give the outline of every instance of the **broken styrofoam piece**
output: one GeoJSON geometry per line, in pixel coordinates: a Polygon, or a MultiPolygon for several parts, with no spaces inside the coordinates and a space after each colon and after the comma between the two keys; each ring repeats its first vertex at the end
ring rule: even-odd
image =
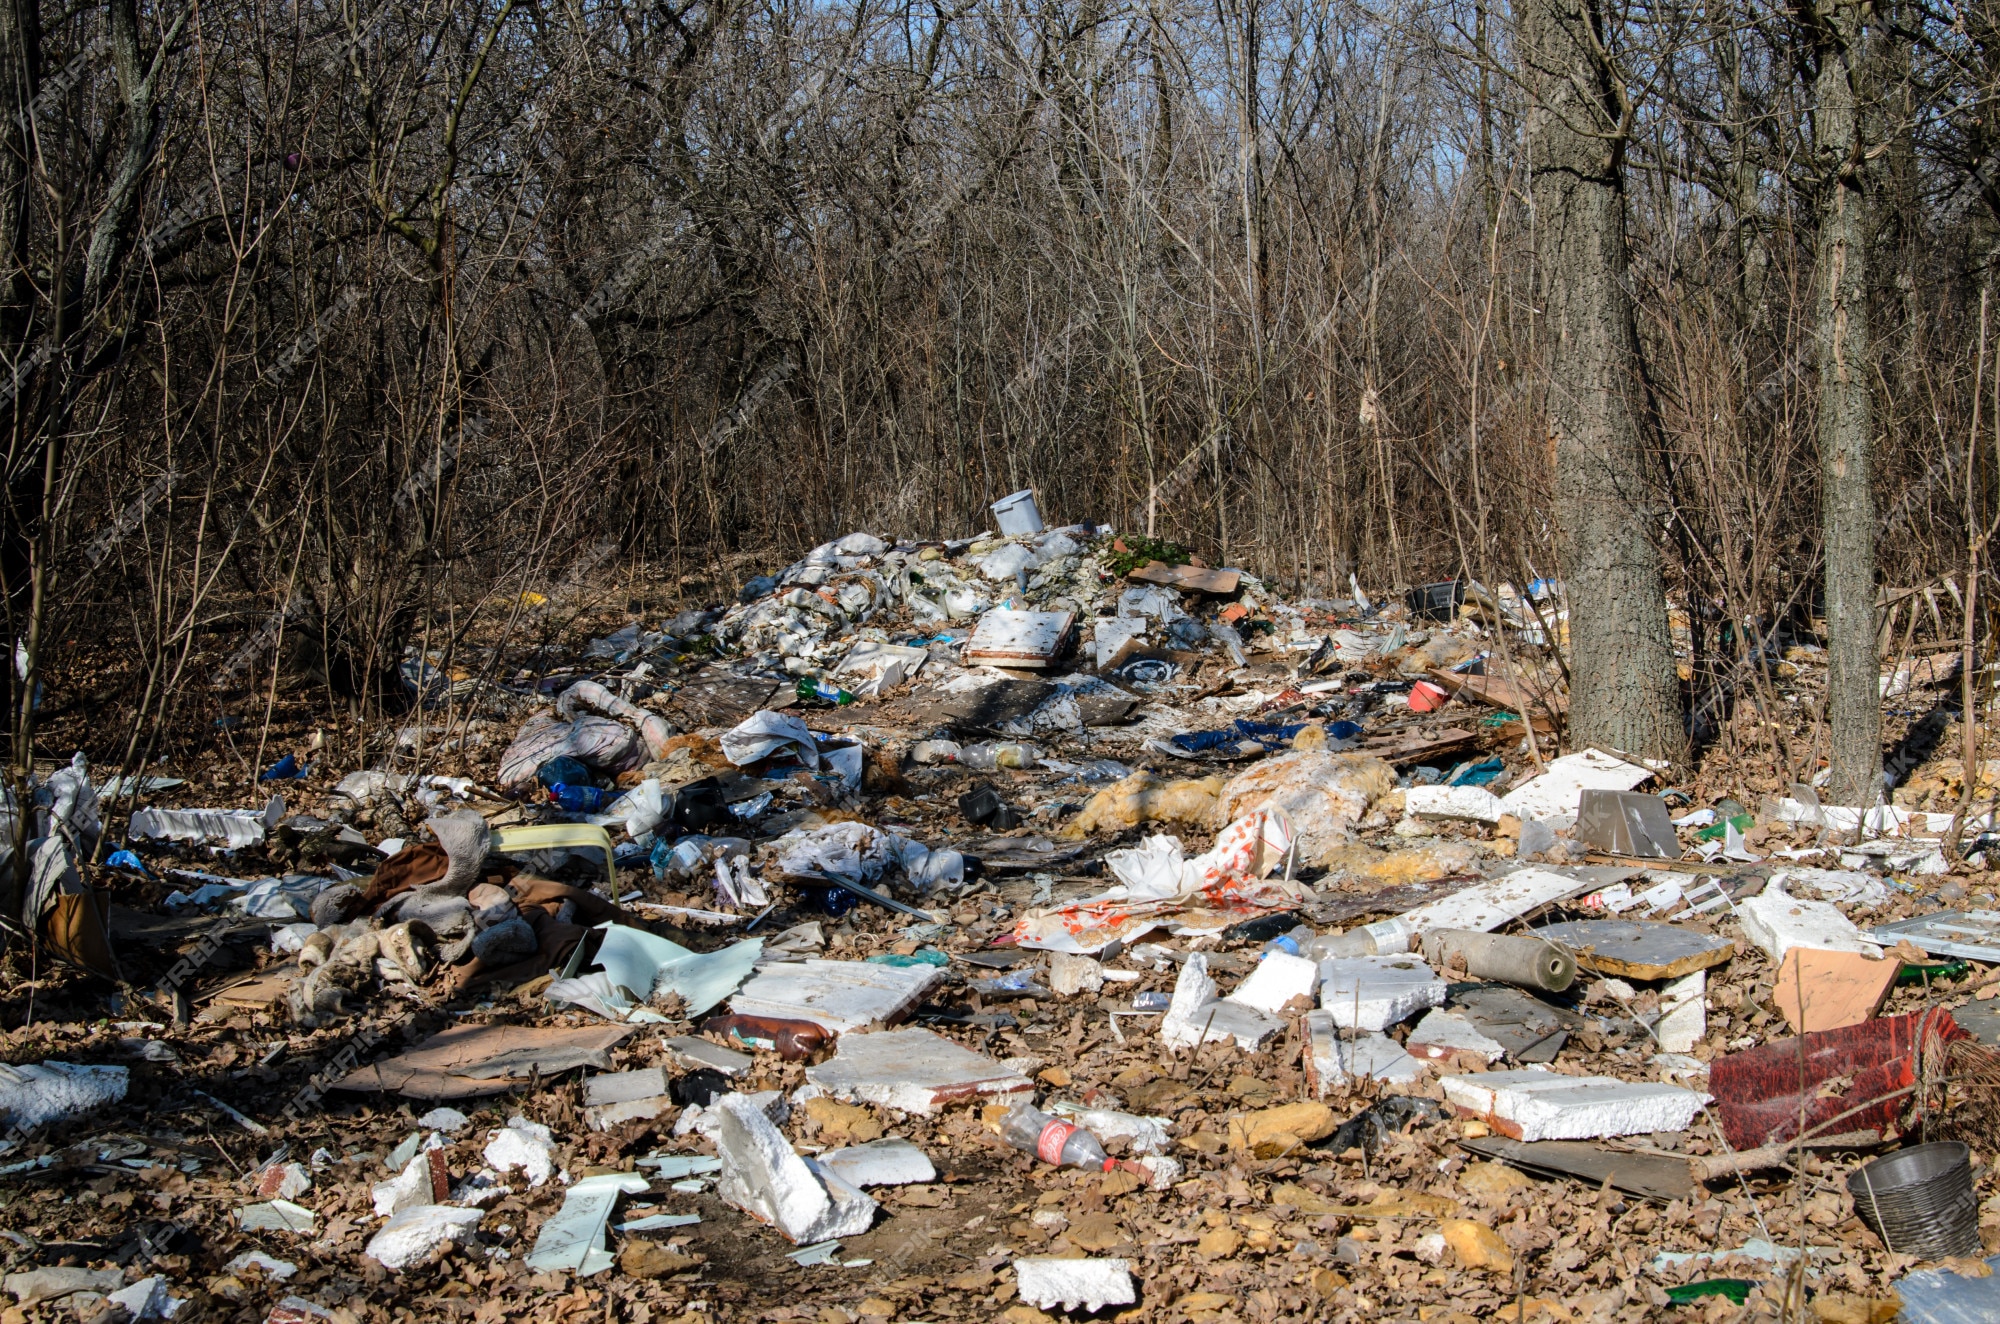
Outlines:
{"type": "Polygon", "coordinates": [[[1420,1011],[1443,1005],[1448,985],[1423,959],[1413,955],[1331,958],[1319,963],[1320,1005],[1340,1027],[1379,1031],[1398,1023],[1420,1011]]]}
{"type": "Polygon", "coordinates": [[[1589,749],[1548,762],[1544,773],[1514,788],[1500,800],[1503,811],[1526,821],[1554,819],[1578,813],[1583,789],[1630,791],[1655,775],[1652,770],[1595,749],[1589,749]]]}
{"type": "Polygon", "coordinates": [[[1573,1077],[1535,1069],[1444,1077],[1441,1082],[1446,1099],[1462,1111],[1480,1116],[1504,1134],[1523,1141],[1551,1139],[1591,1139],[1650,1132],[1672,1132],[1686,1129],[1710,1098],[1707,1094],[1654,1082],[1625,1082],[1603,1076],[1573,1077]]]}
{"type": "Polygon", "coordinates": [[[1451,1059],[1463,1054],[1471,1054],[1490,1064],[1505,1056],[1505,1046],[1483,1033],[1472,1020],[1460,1013],[1441,1009],[1433,1009],[1409,1032],[1405,1047],[1412,1056],[1433,1059],[1451,1059]]]}
{"type": "Polygon", "coordinates": [[[568,1270],[583,1278],[610,1268],[615,1258],[604,1246],[605,1230],[619,1195],[644,1193],[650,1188],[646,1178],[630,1173],[609,1173],[582,1178],[569,1188],[559,1211],[543,1223],[532,1251],[525,1258],[525,1266],[534,1273],[568,1270]]]}
{"type": "Polygon", "coordinates": [[[0,1064],[0,1118],[7,1126],[23,1131],[85,1114],[125,1098],[129,1082],[128,1067],[112,1065],[79,1065],[54,1061],[18,1066],[0,1064]]]}
{"type": "Polygon", "coordinates": [[[310,1210],[285,1199],[241,1206],[237,1211],[239,1224],[244,1231],[283,1231],[301,1235],[311,1235],[316,1229],[316,1215],[310,1210]]]}
{"type": "Polygon", "coordinates": [[[654,1155],[635,1159],[636,1166],[656,1168],[655,1176],[660,1180],[669,1181],[695,1176],[711,1175],[721,1170],[721,1160],[699,1155],[654,1155]]]}
{"type": "Polygon", "coordinates": [[[927,965],[900,967],[860,962],[817,959],[768,966],[746,982],[729,1003],[737,1014],[808,1020],[837,1035],[874,1022],[892,1023],[908,1011],[944,976],[943,968],[927,965]]]}
{"type": "Polygon", "coordinates": [[[298,1273],[298,1264],[278,1259],[261,1251],[251,1250],[239,1254],[223,1265],[223,1273],[233,1275],[254,1269],[273,1281],[286,1281],[298,1273]]]}
{"type": "Polygon", "coordinates": [[[1498,797],[1480,786],[1411,786],[1405,793],[1405,814],[1412,818],[1472,821],[1496,824],[1505,812],[1498,797]]]}
{"type": "Polygon", "coordinates": [[[1674,1054],[1689,1054],[1706,1034],[1706,970],[1702,968],[1665,985],[1660,997],[1661,1017],[1654,1027],[1654,1035],[1662,1052],[1674,1054]]]}
{"type": "Polygon", "coordinates": [[[1108,1305],[1130,1305],[1137,1300],[1129,1261],[1124,1259],[1070,1259],[1050,1257],[1023,1257],[1012,1261],[1016,1277],[1016,1294],[1022,1301],[1045,1311],[1055,1309],[1097,1311],[1108,1305]]]}
{"type": "Polygon", "coordinates": [[[1220,998],[1218,986],[1209,974],[1206,954],[1196,953],[1183,964],[1169,1008],[1162,1019],[1160,1034],[1162,1041],[1174,1048],[1192,1048],[1202,1043],[1234,1040],[1240,1047],[1251,1052],[1284,1029],[1282,1023],[1252,1007],[1220,998]]]}
{"type": "Polygon", "coordinates": [[[936,1168],[921,1149],[906,1139],[891,1137],[820,1154],[817,1161],[822,1170],[832,1173],[857,1189],[875,1186],[928,1183],[936,1180],[936,1168]]]}
{"type": "Polygon", "coordinates": [[[668,1093],[668,1077],[664,1068],[655,1067],[622,1072],[597,1074],[586,1078],[584,1082],[584,1101],[587,1106],[623,1103],[668,1093]]]}
{"type": "Polygon", "coordinates": [[[1050,957],[1048,976],[1050,989],[1060,996],[1074,996],[1080,993],[1096,993],[1103,987],[1104,971],[1102,964],[1090,956],[1055,951],[1050,957]]]}
{"type": "Polygon", "coordinates": [[[1307,1049],[1306,1059],[1308,1080],[1319,1098],[1363,1075],[1386,1083],[1405,1084],[1418,1079],[1424,1065],[1389,1037],[1375,1032],[1362,1032],[1355,1038],[1346,1040],[1328,1013],[1322,1010],[1306,1015],[1307,1049]]]}
{"type": "Polygon", "coordinates": [[[427,1149],[411,1156],[396,1177],[372,1187],[375,1214],[379,1217],[391,1217],[405,1209],[425,1204],[441,1203],[447,1192],[438,1188],[442,1165],[440,1150],[427,1149]],[[433,1154],[440,1154],[439,1159],[433,1160],[433,1154]]]}
{"type": "Polygon", "coordinates": [[[554,1173],[553,1140],[548,1127],[517,1116],[510,1119],[506,1127],[495,1131],[483,1151],[484,1160],[500,1174],[520,1169],[533,1187],[542,1186],[554,1173]]]}
{"type": "Polygon", "coordinates": [[[449,1244],[456,1244],[469,1237],[483,1216],[481,1210],[431,1204],[405,1209],[390,1219],[368,1242],[363,1252],[394,1273],[427,1261],[433,1252],[449,1244]]]}
{"type": "Polygon", "coordinates": [[[1309,959],[1274,951],[1265,955],[1251,973],[1227,999],[1256,1009],[1268,1015],[1279,1015],[1294,998],[1304,998],[1310,1007],[1318,974],[1317,964],[1309,959]]]}
{"type": "Polygon", "coordinates": [[[1544,869],[1523,868],[1486,882],[1475,884],[1446,897],[1405,913],[1396,922],[1418,936],[1441,928],[1489,932],[1540,907],[1595,887],[1595,883],[1544,869]]]}
{"type": "Polygon", "coordinates": [[[606,1131],[631,1121],[656,1119],[674,1105],[666,1094],[584,1109],[585,1123],[594,1130],[606,1131]]]}
{"type": "Polygon", "coordinates": [[[1032,1095],[1035,1085],[1027,1076],[995,1060],[969,1050],[928,1030],[914,1028],[842,1035],[834,1057],[805,1071],[807,1081],[844,1100],[871,1103],[913,1114],[928,1115],[949,1104],[966,1101],[1007,1102],[1016,1097],[1032,1095]]]}
{"type": "Polygon", "coordinates": [[[165,1276],[155,1275],[140,1280],[120,1290],[107,1294],[109,1303],[125,1308],[129,1320],[141,1324],[145,1321],[170,1319],[184,1301],[170,1295],[165,1276]]]}
{"type": "Polygon", "coordinates": [[[1124,1142],[1132,1155],[1164,1154],[1171,1148],[1170,1119],[1137,1115],[1111,1109],[1081,1107],[1072,1103],[1058,1101],[1047,1104],[1048,1111],[1088,1130],[1102,1142],[1124,1142]]]}
{"type": "Polygon", "coordinates": [[[418,1126],[449,1134],[453,1134],[469,1125],[471,1120],[466,1114],[454,1108],[441,1106],[428,1111],[418,1118],[418,1126]]]}
{"type": "Polygon", "coordinates": [[[1736,903],[1736,912],[1746,934],[1774,962],[1782,962],[1785,953],[1794,947],[1856,952],[1879,957],[1883,948],[1863,937],[1859,930],[1831,904],[1791,897],[1773,880],[1760,895],[1736,903]]]}
{"type": "Polygon", "coordinates": [[[727,1094],[705,1110],[713,1120],[718,1153],[723,1165],[716,1192],[724,1201],[772,1225],[797,1245],[859,1235],[868,1229],[878,1208],[876,1202],[836,1175],[816,1167],[798,1155],[765,1114],[748,1096],[727,1094]]]}

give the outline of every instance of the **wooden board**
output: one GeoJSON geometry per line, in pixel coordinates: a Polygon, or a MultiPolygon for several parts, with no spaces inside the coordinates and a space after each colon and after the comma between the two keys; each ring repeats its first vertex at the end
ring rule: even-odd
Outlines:
{"type": "Polygon", "coordinates": [[[1399,768],[1439,758],[1456,758],[1473,750],[1479,738],[1475,732],[1455,727],[1441,729],[1399,732],[1363,740],[1354,752],[1369,754],[1399,768]]]}
{"type": "Polygon", "coordinates": [[[1210,569],[1188,565],[1170,566],[1158,561],[1154,561],[1129,573],[1128,579],[1186,590],[1227,596],[1238,592],[1242,572],[1234,569],[1210,569]]]}
{"type": "Polygon", "coordinates": [[[1574,1141],[1525,1142],[1499,1137],[1460,1140],[1461,1147],[1486,1158],[1503,1162],[1536,1175],[1573,1178],[1596,1188],[1607,1183],[1619,1190],[1665,1203],[1692,1198],[1698,1188],[1688,1161],[1670,1156],[1625,1152],[1588,1142],[1574,1141]]]}
{"type": "Polygon", "coordinates": [[[1462,699],[1479,702],[1504,711],[1519,713],[1530,709],[1540,712],[1562,713],[1566,711],[1566,700],[1559,694],[1539,695],[1516,679],[1490,675],[1481,676],[1460,674],[1433,668],[1429,673],[1431,679],[1462,699]]]}
{"type": "Polygon", "coordinates": [[[1723,963],[1736,954],[1733,941],[1667,922],[1613,920],[1582,920],[1550,925],[1534,930],[1532,935],[1557,944],[1573,953],[1580,967],[1602,974],[1644,980],[1674,979],[1723,963]]]}

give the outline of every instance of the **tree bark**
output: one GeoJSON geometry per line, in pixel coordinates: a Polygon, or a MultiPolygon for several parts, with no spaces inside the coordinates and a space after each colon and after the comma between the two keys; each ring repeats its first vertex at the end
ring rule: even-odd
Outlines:
{"type": "Polygon", "coordinates": [[[1605,746],[1650,758],[1685,761],[1687,745],[1655,535],[1660,519],[1628,278],[1623,153],[1630,115],[1620,82],[1596,37],[1604,22],[1595,0],[1524,0],[1521,22],[1523,54],[1533,101],[1529,113],[1532,187],[1549,359],[1549,404],[1555,444],[1557,519],[1570,607],[1572,744],[1605,746]]]}
{"type": "Polygon", "coordinates": [[[1815,335],[1820,393],[1818,428],[1829,663],[1828,706],[1832,803],[1869,807],[1881,797],[1880,689],[1875,630],[1875,519],[1871,480],[1871,454],[1874,423],[1868,293],[1868,167],[1862,131],[1861,95],[1865,5],[1838,0],[1809,15],[1819,65],[1814,87],[1814,149],[1822,179],[1815,253],[1815,335]]]}

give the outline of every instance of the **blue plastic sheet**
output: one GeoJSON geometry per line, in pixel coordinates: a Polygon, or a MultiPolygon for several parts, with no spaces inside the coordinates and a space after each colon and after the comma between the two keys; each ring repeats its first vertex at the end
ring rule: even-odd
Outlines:
{"type": "MultiPolygon", "coordinates": [[[[1184,733],[1171,737],[1170,743],[1186,753],[1197,753],[1246,741],[1255,741],[1269,747],[1291,741],[1303,729],[1305,724],[1280,724],[1259,722],[1249,719],[1238,719],[1228,727],[1209,731],[1184,733]]],[[[1345,741],[1359,736],[1364,730],[1359,724],[1344,720],[1329,724],[1326,729],[1330,741],[1345,741]]]]}

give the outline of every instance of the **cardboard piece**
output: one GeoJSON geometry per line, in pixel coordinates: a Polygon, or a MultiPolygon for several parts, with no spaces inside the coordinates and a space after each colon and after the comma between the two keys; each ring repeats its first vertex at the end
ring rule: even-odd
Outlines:
{"type": "Polygon", "coordinates": [[[357,1069],[333,1082],[328,1088],[359,1092],[396,1091],[408,1097],[427,1100],[469,1098],[505,1092],[535,1077],[547,1078],[584,1065],[607,1071],[611,1065],[609,1050],[637,1031],[638,1026],[608,1025],[525,1027],[498,1025],[462,1025],[448,1029],[391,1058],[357,1069]]]}
{"type": "Polygon", "coordinates": [[[1773,1000],[1795,1033],[1840,1029],[1868,1021],[1876,1015],[1894,985],[1902,963],[1892,958],[1872,959],[1862,954],[1794,947],[1785,954],[1773,988],[1773,1000]]]}
{"type": "Polygon", "coordinates": [[[1534,935],[1573,953],[1580,968],[1615,977],[1652,981],[1678,978],[1723,963],[1735,955],[1735,945],[1731,940],[1666,922],[1615,920],[1585,920],[1553,924],[1534,930],[1534,935]]]}
{"type": "Polygon", "coordinates": [[[1240,587],[1241,571],[1234,569],[1212,569],[1187,565],[1170,566],[1158,561],[1153,561],[1129,573],[1128,580],[1157,584],[1183,590],[1208,593],[1225,596],[1236,593],[1240,587]]]}
{"type": "Polygon", "coordinates": [[[1461,1147],[1481,1156],[1506,1163],[1535,1175],[1574,1178],[1589,1186],[1601,1188],[1607,1181],[1613,1188],[1665,1203],[1692,1198],[1697,1189],[1688,1161],[1677,1157],[1618,1151],[1587,1142],[1567,1141],[1526,1142],[1500,1137],[1460,1140],[1461,1147]]]}

